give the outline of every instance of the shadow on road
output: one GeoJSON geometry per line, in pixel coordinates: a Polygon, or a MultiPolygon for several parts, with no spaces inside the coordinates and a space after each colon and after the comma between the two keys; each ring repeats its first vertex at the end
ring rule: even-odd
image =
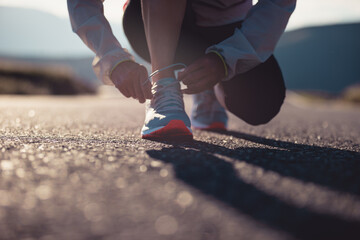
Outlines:
{"type": "Polygon", "coordinates": [[[206,194],[232,207],[241,213],[249,216],[256,220],[264,223],[271,227],[282,230],[299,239],[360,239],[360,222],[328,214],[315,212],[307,208],[301,208],[278,198],[263,191],[239,178],[232,164],[214,155],[217,154],[256,165],[266,170],[274,171],[285,177],[290,177],[298,179],[304,182],[312,182],[342,192],[347,192],[358,195],[360,182],[359,165],[360,153],[332,148],[312,146],[268,139],[242,133],[229,131],[224,134],[264,145],[264,148],[258,148],[240,147],[235,150],[205,142],[197,141],[186,144],[170,144],[172,147],[159,150],[152,150],[146,151],[150,157],[172,164],[177,178],[206,194]]]}
{"type": "Polygon", "coordinates": [[[264,145],[271,148],[236,148],[236,159],[245,161],[263,168],[265,170],[269,170],[277,172],[283,176],[288,176],[299,179],[304,182],[312,182],[332,189],[341,192],[347,192],[356,195],[360,195],[360,153],[352,151],[326,147],[313,146],[282,141],[278,140],[268,139],[252,135],[231,131],[220,133],[222,134],[264,145]]]}

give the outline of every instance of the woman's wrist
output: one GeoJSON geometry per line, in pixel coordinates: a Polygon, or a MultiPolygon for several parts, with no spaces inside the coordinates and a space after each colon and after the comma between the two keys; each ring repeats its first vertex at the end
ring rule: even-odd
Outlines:
{"type": "Polygon", "coordinates": [[[124,59],[126,60],[122,60],[118,62],[114,65],[110,71],[109,76],[110,80],[112,75],[112,74],[117,67],[122,63],[127,62],[134,62],[133,60],[129,59],[124,59]]]}
{"type": "Polygon", "coordinates": [[[211,50],[207,53],[213,53],[217,55],[221,60],[223,64],[224,68],[225,75],[225,79],[228,75],[228,68],[224,58],[220,53],[214,50],[211,50]]]}

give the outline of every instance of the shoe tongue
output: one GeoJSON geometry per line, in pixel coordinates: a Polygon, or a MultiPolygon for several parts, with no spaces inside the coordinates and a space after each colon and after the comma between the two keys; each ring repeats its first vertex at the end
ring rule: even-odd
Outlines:
{"type": "Polygon", "coordinates": [[[164,86],[165,87],[172,84],[177,81],[175,78],[165,78],[158,80],[156,83],[156,85],[160,86],[164,86]]]}
{"type": "Polygon", "coordinates": [[[177,79],[173,78],[164,78],[154,83],[152,89],[153,97],[150,103],[150,107],[152,107],[160,113],[165,113],[169,111],[183,111],[184,108],[183,103],[182,94],[180,88],[180,83],[177,79]]]}

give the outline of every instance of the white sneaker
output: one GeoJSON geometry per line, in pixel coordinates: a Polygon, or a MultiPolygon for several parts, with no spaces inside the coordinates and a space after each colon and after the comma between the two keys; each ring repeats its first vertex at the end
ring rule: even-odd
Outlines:
{"type": "Polygon", "coordinates": [[[191,122],[184,109],[184,104],[179,82],[174,78],[164,78],[154,83],[152,89],[153,99],[146,101],[146,113],[145,122],[141,132],[142,138],[146,139],[162,141],[167,140],[192,140],[193,138],[191,127],[191,122]]]}
{"type": "Polygon", "coordinates": [[[206,90],[200,93],[193,95],[193,103],[191,117],[191,123],[194,129],[206,130],[221,131],[226,131],[228,121],[228,117],[225,109],[221,106],[216,97],[213,89],[209,90],[206,90]]]}

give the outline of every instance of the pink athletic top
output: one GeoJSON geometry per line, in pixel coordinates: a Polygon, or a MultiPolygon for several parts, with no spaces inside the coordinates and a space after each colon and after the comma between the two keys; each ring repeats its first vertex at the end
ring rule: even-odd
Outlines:
{"type": "MultiPolygon", "coordinates": [[[[223,56],[228,67],[228,77],[223,80],[228,80],[237,74],[246,72],[266,60],[271,56],[280,37],[284,31],[290,17],[295,8],[296,0],[259,0],[257,4],[252,6],[252,0],[193,0],[193,8],[196,14],[196,21],[199,26],[218,26],[243,20],[241,29],[235,29],[234,34],[230,37],[219,43],[208,48],[206,53],[213,50],[217,51],[223,56]]],[[[93,68],[96,75],[100,79],[106,84],[112,85],[110,78],[111,70],[120,62],[126,60],[133,60],[133,57],[123,48],[113,34],[109,24],[104,15],[103,10],[103,0],[67,0],[72,29],[96,55],[93,62],[93,68]]]]}

